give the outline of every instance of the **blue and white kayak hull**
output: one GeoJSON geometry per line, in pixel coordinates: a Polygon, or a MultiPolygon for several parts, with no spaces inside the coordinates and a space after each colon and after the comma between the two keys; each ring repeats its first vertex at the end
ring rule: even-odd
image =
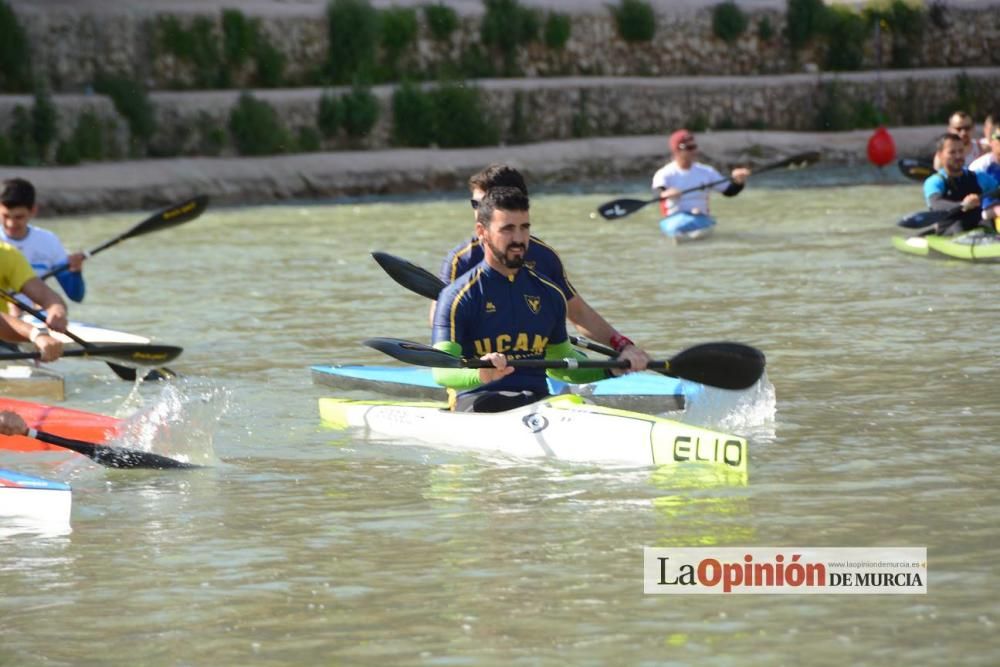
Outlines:
{"type": "Polygon", "coordinates": [[[13,520],[20,523],[26,522],[48,525],[69,525],[72,503],[71,487],[67,484],[23,474],[0,468],[0,521],[13,520]]]}
{"type": "Polygon", "coordinates": [[[678,243],[706,238],[712,234],[716,225],[715,219],[708,215],[699,213],[679,212],[663,218],[659,223],[662,232],[678,243]]]}

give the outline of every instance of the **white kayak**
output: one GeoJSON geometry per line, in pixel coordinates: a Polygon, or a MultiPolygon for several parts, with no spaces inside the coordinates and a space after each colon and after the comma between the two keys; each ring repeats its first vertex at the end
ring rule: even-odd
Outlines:
{"type": "Polygon", "coordinates": [[[23,474],[0,468],[0,520],[43,524],[47,526],[69,524],[72,504],[71,487],[67,484],[23,474]]]}
{"type": "MultiPolygon", "coordinates": [[[[71,321],[67,328],[69,332],[90,343],[108,344],[112,343],[135,344],[150,344],[152,340],[146,337],[121,331],[101,327],[93,324],[71,321]]],[[[64,344],[64,349],[77,349],[82,347],[65,334],[58,332],[52,332],[52,335],[64,344]]],[[[24,314],[21,319],[37,328],[43,326],[37,319],[30,315],[24,314]]],[[[24,349],[33,349],[32,345],[24,349]]]]}
{"type": "Polygon", "coordinates": [[[551,397],[524,407],[500,413],[475,413],[451,412],[443,403],[370,401],[333,398],[319,398],[320,416],[325,425],[336,428],[362,427],[372,434],[390,438],[401,444],[425,443],[454,450],[494,452],[520,458],[544,457],[572,461],[652,466],[684,464],[705,464],[746,475],[748,447],[746,438],[714,431],[651,415],[590,404],[574,394],[551,397]]]}
{"type": "MultiPolygon", "coordinates": [[[[570,393],[580,395],[600,405],[637,411],[657,413],[684,409],[687,402],[703,391],[702,385],[652,372],[632,373],[587,384],[570,384],[547,377],[549,392],[554,395],[570,393]]],[[[333,387],[339,390],[359,390],[410,399],[445,400],[446,390],[434,381],[431,368],[404,366],[344,365],[315,365],[310,368],[314,383],[333,387]]]]}

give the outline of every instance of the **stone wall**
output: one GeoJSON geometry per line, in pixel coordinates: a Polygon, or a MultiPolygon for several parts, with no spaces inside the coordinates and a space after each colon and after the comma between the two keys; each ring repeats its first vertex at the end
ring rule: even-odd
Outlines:
{"type": "MultiPolygon", "coordinates": [[[[880,78],[871,73],[792,75],[776,77],[582,78],[487,80],[476,82],[482,100],[500,131],[500,143],[522,143],[596,136],[655,134],[680,126],[721,129],[758,128],[804,131],[817,129],[821,112],[830,113],[833,105],[849,113],[861,105],[873,105],[883,90],[887,124],[904,125],[940,122],[943,127],[957,93],[957,77],[964,76],[969,87],[976,91],[979,109],[1000,109],[1000,68],[983,68],[964,70],[910,70],[885,73],[880,78]],[[512,136],[516,104],[526,120],[517,137],[512,136]]],[[[198,155],[204,142],[203,132],[226,128],[231,110],[241,94],[237,91],[163,92],[150,94],[157,116],[157,132],[151,143],[153,155],[198,155]]],[[[315,126],[322,88],[254,91],[254,96],[271,104],[289,130],[315,126]]],[[[85,109],[113,122],[119,133],[127,132],[127,122],[118,116],[109,100],[99,95],[54,95],[60,118],[60,137],[67,137],[85,109]]],[[[369,136],[351,141],[341,138],[323,143],[323,150],[390,148],[391,144],[393,86],[377,86],[372,90],[380,104],[379,119],[369,136]]],[[[15,105],[31,106],[29,96],[0,96],[0,132],[6,132],[15,105]]],[[[233,147],[224,145],[221,155],[235,155],[233,147]]],[[[122,146],[128,145],[123,136],[119,137],[122,146]]]]}
{"type": "MultiPolygon", "coordinates": [[[[537,43],[518,50],[517,65],[525,76],[638,76],[735,75],[799,72],[809,62],[824,62],[823,46],[792,54],[783,36],[784,12],[769,7],[746,9],[751,26],[732,46],[713,36],[711,8],[673,8],[669,2],[658,2],[657,7],[657,31],[652,43],[629,44],[620,39],[608,10],[589,8],[573,12],[571,38],[563,50],[554,52],[537,43]],[[774,31],[768,40],[761,39],[759,25],[765,18],[774,31]]],[[[190,64],[180,62],[157,45],[157,22],[166,15],[157,9],[129,10],[128,3],[103,8],[98,14],[73,6],[21,1],[13,4],[29,36],[36,70],[59,91],[85,91],[99,71],[121,74],[146,82],[152,90],[191,85],[195,77],[190,64]]],[[[928,20],[920,46],[911,49],[914,67],[953,67],[1000,65],[1000,3],[991,7],[948,7],[943,28],[928,20]]],[[[328,54],[326,15],[321,7],[311,5],[308,12],[260,16],[262,28],[272,44],[286,56],[286,83],[296,85],[315,82],[328,54]]],[[[478,44],[480,13],[461,14],[461,25],[446,45],[432,41],[420,13],[421,24],[419,43],[405,58],[419,71],[433,71],[445,60],[456,62],[469,47],[478,44]]],[[[865,66],[872,69],[876,63],[874,43],[870,38],[865,46],[865,66]]],[[[206,15],[218,24],[220,13],[210,6],[206,15]]],[[[173,15],[183,23],[193,20],[193,13],[173,15]]],[[[890,53],[891,35],[886,35],[881,52],[890,53]]]]}

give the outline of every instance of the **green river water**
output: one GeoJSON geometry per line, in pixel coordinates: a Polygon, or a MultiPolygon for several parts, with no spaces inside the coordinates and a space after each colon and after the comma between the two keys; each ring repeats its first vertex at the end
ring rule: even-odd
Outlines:
{"type": "MultiPolygon", "coordinates": [[[[920,207],[919,187],[912,184],[816,186],[819,180],[763,183],[732,200],[712,199],[720,224],[714,239],[676,247],[660,235],[653,207],[613,224],[588,217],[598,204],[621,194],[648,196],[640,184],[594,192],[541,194],[533,199],[534,233],[559,249],[579,291],[624,332],[662,358],[704,340],[739,340],[762,348],[768,356],[768,389],[742,405],[716,397],[697,419],[750,436],[750,474],[746,486],[691,486],[658,471],[488,458],[378,442],[320,427],[316,401],[333,390],[311,383],[310,364],[389,362],[358,342],[374,335],[426,340],[428,304],[390,281],[367,253],[385,249],[435,271],[445,250],[471,233],[471,215],[460,193],[411,200],[210,209],[198,222],[127,242],[89,260],[87,302],[71,310],[75,318],[185,346],[174,367],[185,379],[135,390],[95,362],[63,361],[70,407],[123,416],[139,411],[158,424],[155,450],[214,464],[198,472],[111,471],[60,455],[0,454],[0,466],[70,481],[75,488],[71,534],[0,536],[0,665],[609,665],[988,665],[1000,662],[997,562],[1000,351],[997,267],[905,257],[889,245],[895,219],[920,207]],[[915,547],[928,548],[928,595],[643,595],[642,546],[915,547]]],[[[45,221],[72,248],[93,246],[146,216],[146,212],[45,221]]]]}

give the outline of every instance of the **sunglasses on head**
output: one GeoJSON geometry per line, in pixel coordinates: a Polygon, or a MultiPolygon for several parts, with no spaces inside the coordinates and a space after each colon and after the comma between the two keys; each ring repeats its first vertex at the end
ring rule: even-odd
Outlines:
{"type": "Polygon", "coordinates": [[[479,200],[475,199],[470,199],[471,208],[474,210],[477,210],[479,206],[480,202],[479,200]]]}

